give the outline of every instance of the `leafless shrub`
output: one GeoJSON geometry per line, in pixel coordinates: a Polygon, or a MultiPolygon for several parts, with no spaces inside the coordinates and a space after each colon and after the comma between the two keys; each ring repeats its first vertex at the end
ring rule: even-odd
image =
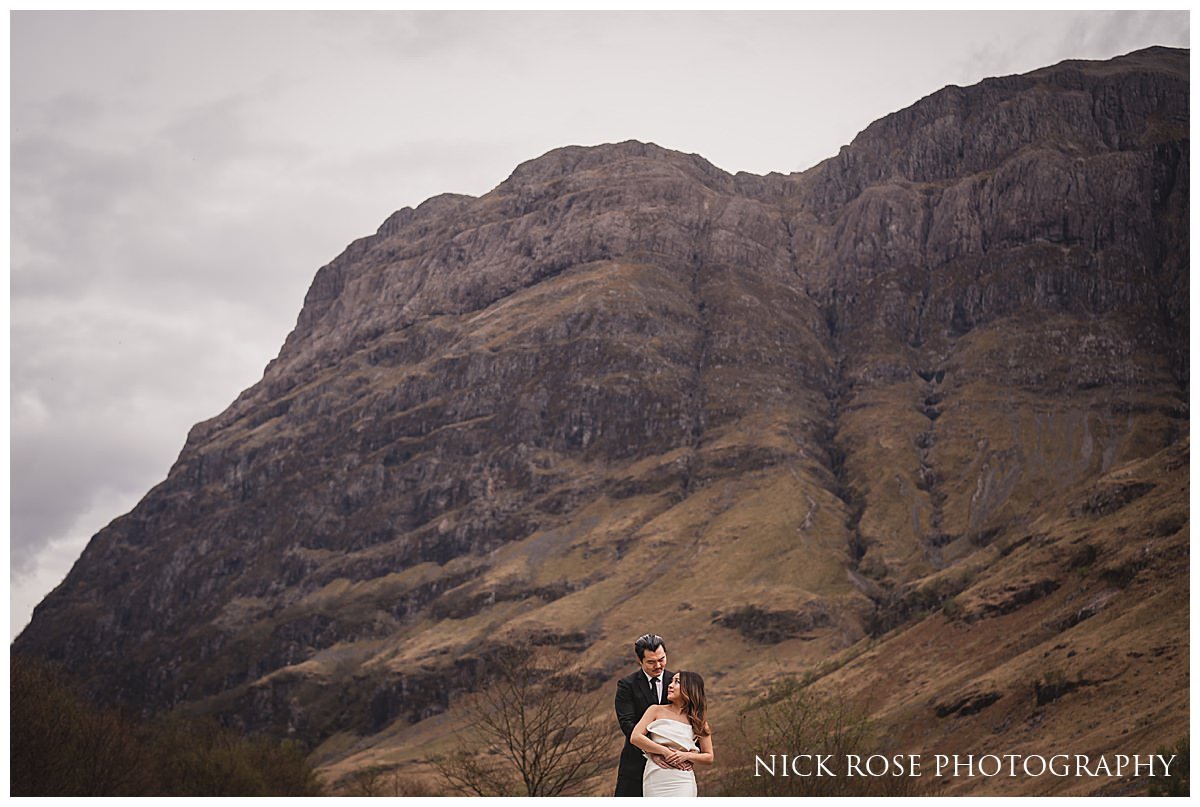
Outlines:
{"type": "Polygon", "coordinates": [[[739,712],[737,722],[725,736],[719,755],[720,770],[715,783],[720,795],[836,797],[843,796],[927,795],[929,788],[919,778],[904,776],[844,776],[847,755],[857,755],[861,758],[882,752],[872,725],[863,709],[843,699],[824,697],[810,690],[805,683],[789,677],[777,682],[766,694],[747,703],[739,712]],[[755,755],[798,754],[827,755],[833,763],[836,776],[756,776],[755,755]]]}
{"type": "Polygon", "coordinates": [[[577,679],[561,674],[558,655],[548,656],[540,647],[537,654],[507,652],[494,660],[491,683],[470,701],[457,750],[432,762],[455,793],[483,796],[564,796],[581,794],[586,781],[615,765],[613,730],[595,717],[598,705],[585,693],[577,679]]]}

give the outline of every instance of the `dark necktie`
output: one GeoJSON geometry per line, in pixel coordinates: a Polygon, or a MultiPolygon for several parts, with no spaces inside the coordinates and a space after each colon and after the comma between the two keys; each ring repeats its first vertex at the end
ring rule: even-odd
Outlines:
{"type": "Polygon", "coordinates": [[[652,691],[654,695],[654,701],[656,704],[660,702],[661,698],[658,689],[658,683],[659,679],[657,676],[652,678],[650,682],[652,691]]]}

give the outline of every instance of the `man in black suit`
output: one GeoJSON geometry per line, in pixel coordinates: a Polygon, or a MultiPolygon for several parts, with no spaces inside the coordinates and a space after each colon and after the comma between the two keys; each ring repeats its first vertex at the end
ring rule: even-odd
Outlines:
{"type": "MultiPolygon", "coordinates": [[[[615,703],[615,709],[625,740],[620,760],[615,796],[642,796],[642,780],[646,759],[641,750],[631,744],[630,735],[646,710],[653,704],[667,703],[667,688],[674,674],[666,669],[666,650],[662,637],[647,633],[635,641],[634,650],[641,669],[618,681],[615,703]]],[[[669,767],[662,757],[650,757],[660,766],[669,767]]],[[[690,763],[683,763],[684,768],[691,768],[690,763]]]]}

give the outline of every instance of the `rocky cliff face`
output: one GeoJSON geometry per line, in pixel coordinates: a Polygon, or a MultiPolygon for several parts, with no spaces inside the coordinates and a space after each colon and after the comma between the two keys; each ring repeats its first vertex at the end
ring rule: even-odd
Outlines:
{"type": "MultiPolygon", "coordinates": [[[[576,653],[579,672],[600,687],[627,666],[627,640],[651,628],[674,639],[672,653],[720,680],[810,671],[876,640],[915,635],[938,620],[978,626],[1004,614],[1010,631],[1034,630],[1029,604],[1077,611],[1081,569],[1119,568],[1130,502],[1147,496],[1170,523],[1138,537],[1157,559],[1184,556],[1182,579],[1147,560],[1094,611],[1129,612],[1141,579],[1187,601],[1188,52],[1154,48],[1102,63],[1076,62],[936,93],[870,126],[836,156],[800,175],[728,175],[700,158],[637,142],[557,150],[524,164],[485,197],[442,196],[400,211],[317,273],[294,330],[261,379],[219,416],[194,427],[170,475],[132,511],[96,535],[66,581],[41,604],[13,650],[48,655],[89,673],[97,692],[157,710],[182,704],[309,740],[332,766],[369,747],[405,747],[486,674],[488,653],[506,642],[567,647],[576,653]],[[1060,559],[1084,522],[1094,554],[1082,567],[1060,559]],[[928,615],[952,596],[970,608],[928,615]]],[[[1183,644],[1182,681],[1163,684],[1186,704],[1186,614],[1162,642],[1183,644]]],[[[866,682],[889,665],[846,667],[866,682]]],[[[965,640],[942,650],[970,666],[965,640]]]]}

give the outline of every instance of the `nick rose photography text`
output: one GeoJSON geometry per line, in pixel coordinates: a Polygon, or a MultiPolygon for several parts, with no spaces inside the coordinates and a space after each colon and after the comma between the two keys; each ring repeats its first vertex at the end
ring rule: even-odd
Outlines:
{"type": "Polygon", "coordinates": [[[927,758],[919,754],[891,755],[773,754],[755,757],[755,776],[812,777],[864,777],[903,776],[918,777],[929,773],[936,777],[1015,777],[1019,776],[1094,777],[1114,777],[1129,776],[1168,777],[1177,755],[1164,756],[1156,754],[1130,755],[1121,754],[1093,757],[1087,755],[1059,753],[1047,756],[1015,754],[953,755],[937,754],[927,758]]]}

